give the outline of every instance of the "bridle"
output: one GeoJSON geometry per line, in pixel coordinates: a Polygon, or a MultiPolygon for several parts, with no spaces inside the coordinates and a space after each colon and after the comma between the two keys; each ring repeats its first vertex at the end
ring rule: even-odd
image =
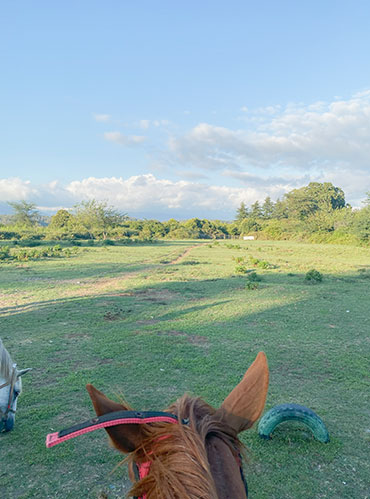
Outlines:
{"type": "MultiPolygon", "coordinates": [[[[144,411],[142,412],[122,410],[106,414],[75,425],[55,433],[48,434],[46,438],[46,447],[49,448],[68,440],[84,434],[98,429],[110,427],[123,424],[142,424],[159,422],[172,423],[179,423],[178,417],[174,414],[165,412],[151,411],[144,411]]],[[[133,462],[133,469],[135,477],[138,481],[146,477],[150,471],[150,461],[141,463],[133,462]]],[[[246,491],[248,497],[248,489],[246,480],[243,471],[241,454],[238,452],[237,457],[237,461],[240,471],[242,480],[246,491]]],[[[182,419],[181,424],[187,425],[190,421],[187,419],[182,419]]],[[[133,499],[146,499],[146,493],[138,498],[133,499]]]]}
{"type": "Polygon", "coordinates": [[[16,365],[14,365],[12,371],[10,380],[0,385],[0,390],[10,385],[9,391],[9,395],[7,404],[5,412],[0,408],[0,418],[1,416],[0,425],[0,431],[5,431],[5,426],[9,416],[9,412],[15,414],[16,411],[11,408],[14,398],[14,389],[17,379],[17,372],[16,365]]]}

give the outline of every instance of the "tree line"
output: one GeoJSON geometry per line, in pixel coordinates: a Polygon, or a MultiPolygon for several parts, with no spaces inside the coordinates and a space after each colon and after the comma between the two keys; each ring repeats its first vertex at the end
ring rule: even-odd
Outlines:
{"type": "Polygon", "coordinates": [[[243,201],[237,210],[233,221],[212,220],[195,218],[183,221],[173,219],[163,222],[156,220],[140,220],[134,219],[120,212],[106,202],[100,202],[96,200],[83,201],[75,205],[72,210],[61,209],[53,217],[41,217],[34,204],[24,201],[9,203],[15,213],[0,218],[0,239],[46,239],[51,240],[80,239],[143,240],[148,241],[161,238],[176,239],[201,239],[240,238],[251,234],[259,239],[284,239],[307,240],[313,242],[358,243],[365,244],[370,242],[370,191],[362,209],[354,209],[346,202],[343,190],[330,183],[312,182],[306,186],[293,190],[274,202],[268,195],[261,204],[258,200],[249,207],[243,201]]]}

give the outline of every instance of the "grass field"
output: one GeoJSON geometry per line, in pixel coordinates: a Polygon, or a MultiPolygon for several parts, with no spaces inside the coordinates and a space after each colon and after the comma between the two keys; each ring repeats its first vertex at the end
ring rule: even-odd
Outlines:
{"type": "Polygon", "coordinates": [[[45,435],[92,417],[93,411],[84,384],[91,382],[113,399],[120,392],[137,410],[162,409],[186,391],[200,396],[217,407],[237,383],[260,349],[266,351],[270,369],[270,385],[266,410],[277,404],[291,402],[307,405],[322,417],[331,435],[330,444],[317,443],[305,427],[289,424],[279,426],[270,441],[260,440],[254,427],[241,437],[249,449],[250,461],[245,468],[251,499],[292,498],[370,498],[370,385],[369,381],[370,283],[370,250],[358,247],[298,244],[287,242],[219,242],[183,241],[131,246],[81,247],[78,253],[70,257],[1,264],[0,269],[1,338],[20,368],[32,367],[33,371],[25,376],[14,431],[0,435],[0,498],[75,498],[122,497],[129,486],[125,466],[112,471],[121,458],[117,452],[109,448],[105,432],[95,432],[50,449],[45,448],[45,435]],[[270,263],[273,268],[256,270],[262,279],[257,289],[246,289],[246,276],[235,273],[236,257],[252,257],[270,263]],[[312,267],[324,275],[323,281],[315,286],[306,282],[304,276],[312,267]]]}

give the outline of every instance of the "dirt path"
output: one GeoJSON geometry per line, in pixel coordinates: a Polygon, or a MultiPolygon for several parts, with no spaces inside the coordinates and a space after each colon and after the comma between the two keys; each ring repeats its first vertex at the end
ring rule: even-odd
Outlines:
{"type": "Polygon", "coordinates": [[[175,264],[179,263],[195,248],[200,246],[202,245],[198,244],[188,248],[180,255],[175,259],[169,262],[169,264],[175,264]]]}

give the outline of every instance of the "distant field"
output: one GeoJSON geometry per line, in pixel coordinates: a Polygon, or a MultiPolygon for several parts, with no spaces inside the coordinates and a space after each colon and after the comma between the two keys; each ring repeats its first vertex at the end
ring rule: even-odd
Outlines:
{"type": "Polygon", "coordinates": [[[84,384],[90,382],[113,398],[120,392],[137,409],[162,409],[186,391],[200,396],[217,407],[237,383],[260,349],[266,351],[270,368],[270,385],[266,410],[277,404],[291,402],[307,405],[322,417],[331,435],[330,444],[317,443],[305,428],[290,424],[279,426],[271,441],[260,440],[255,428],[242,435],[250,451],[250,462],[245,468],[251,499],[292,498],[369,498],[370,388],[369,376],[370,296],[370,249],[357,247],[260,241],[224,242],[177,241],[131,246],[82,247],[69,258],[52,258],[0,264],[1,338],[20,368],[33,367],[33,371],[25,376],[14,432],[0,435],[0,498],[75,498],[122,497],[129,486],[125,466],[112,471],[121,458],[119,454],[109,448],[105,432],[94,432],[48,450],[44,444],[46,434],[90,418],[94,413],[84,384]],[[244,257],[248,270],[254,269],[262,279],[257,289],[246,289],[247,276],[235,273],[236,258],[244,257]],[[322,283],[311,285],[304,280],[305,273],[314,268],[324,275],[322,283]],[[253,268],[249,257],[267,262],[271,268],[253,268]]]}

